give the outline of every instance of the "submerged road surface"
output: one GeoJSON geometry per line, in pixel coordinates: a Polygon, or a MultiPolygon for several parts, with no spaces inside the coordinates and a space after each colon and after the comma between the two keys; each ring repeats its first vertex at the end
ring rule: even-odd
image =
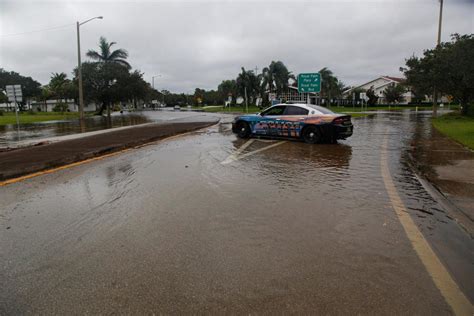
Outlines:
{"type": "Polygon", "coordinates": [[[427,117],[406,112],[355,120],[355,134],[351,138],[336,145],[309,145],[297,142],[237,139],[230,131],[230,116],[225,116],[220,124],[202,131],[163,141],[112,157],[5,186],[0,187],[0,314],[169,313],[242,313],[421,314],[471,313],[474,294],[473,240],[423,188],[411,170],[407,157],[416,129],[430,129],[427,117]]]}

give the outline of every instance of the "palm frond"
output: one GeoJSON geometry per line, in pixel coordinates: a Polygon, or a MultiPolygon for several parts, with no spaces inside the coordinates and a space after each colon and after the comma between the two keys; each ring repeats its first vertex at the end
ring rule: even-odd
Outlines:
{"type": "Polygon", "coordinates": [[[101,60],[103,60],[103,56],[96,51],[92,50],[90,50],[86,53],[86,57],[87,56],[95,60],[103,61],[101,60]]]}
{"type": "Polygon", "coordinates": [[[116,59],[125,59],[128,57],[128,53],[126,50],[122,49],[116,49],[118,50],[114,50],[108,57],[109,57],[108,59],[109,61],[113,61],[116,59]]]}

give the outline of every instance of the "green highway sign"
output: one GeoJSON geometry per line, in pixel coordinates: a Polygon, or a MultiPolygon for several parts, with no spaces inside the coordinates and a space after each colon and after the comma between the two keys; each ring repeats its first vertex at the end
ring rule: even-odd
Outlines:
{"type": "Polygon", "coordinates": [[[321,77],[320,73],[302,73],[298,75],[298,92],[303,93],[314,92],[319,93],[321,90],[321,77]]]}

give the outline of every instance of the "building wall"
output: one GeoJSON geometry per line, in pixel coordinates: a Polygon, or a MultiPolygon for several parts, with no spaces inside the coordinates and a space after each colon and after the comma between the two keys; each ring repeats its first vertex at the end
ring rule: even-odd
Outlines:
{"type": "MultiPolygon", "coordinates": [[[[34,111],[38,111],[38,108],[40,111],[47,112],[52,112],[54,107],[61,101],[57,100],[47,100],[46,102],[42,101],[43,102],[32,102],[31,105],[31,109],[34,111]]],[[[78,104],[75,103],[74,100],[70,99],[68,100],[67,101],[67,110],[71,112],[78,112],[78,104]]],[[[84,111],[95,111],[96,107],[95,103],[84,104],[84,111]]],[[[64,99],[60,102],[64,103],[64,99]]]]}
{"type": "MultiPolygon", "coordinates": [[[[369,88],[373,87],[375,95],[379,97],[377,103],[379,104],[383,104],[387,103],[384,96],[384,92],[389,86],[393,85],[397,85],[400,83],[383,78],[379,78],[358,87],[365,90],[371,89],[369,88]]],[[[413,94],[409,91],[403,94],[404,98],[404,101],[399,103],[402,104],[406,104],[412,101],[413,95],[413,94]]]]}

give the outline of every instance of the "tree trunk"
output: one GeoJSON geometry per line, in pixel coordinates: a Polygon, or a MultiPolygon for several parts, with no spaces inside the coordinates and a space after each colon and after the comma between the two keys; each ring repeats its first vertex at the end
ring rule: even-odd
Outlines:
{"type": "Polygon", "coordinates": [[[460,103],[461,109],[461,113],[463,116],[467,116],[468,115],[470,111],[469,110],[469,103],[467,99],[468,98],[462,98],[460,103]]]}
{"type": "Polygon", "coordinates": [[[97,113],[97,115],[103,115],[104,109],[105,111],[106,104],[107,103],[103,102],[97,113]]]}

